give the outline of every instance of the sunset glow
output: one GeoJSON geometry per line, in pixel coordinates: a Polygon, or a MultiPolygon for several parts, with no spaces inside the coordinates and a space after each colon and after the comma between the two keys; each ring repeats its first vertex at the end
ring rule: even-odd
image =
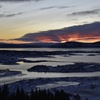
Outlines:
{"type": "Polygon", "coordinates": [[[22,43],[37,43],[41,42],[52,43],[63,43],[69,41],[74,41],[91,42],[100,41],[100,26],[96,25],[92,25],[90,28],[87,24],[96,23],[100,23],[100,0],[20,0],[0,0],[0,42],[7,43],[19,44],[22,43]],[[30,33],[34,34],[29,37],[28,37],[24,35],[30,34],[30,33]],[[76,29],[78,28],[75,27],[80,26],[80,28],[76,29]]]}
{"type": "Polygon", "coordinates": [[[23,44],[32,43],[30,42],[26,42],[18,40],[0,40],[1,43],[5,43],[12,44],[23,44]]]}

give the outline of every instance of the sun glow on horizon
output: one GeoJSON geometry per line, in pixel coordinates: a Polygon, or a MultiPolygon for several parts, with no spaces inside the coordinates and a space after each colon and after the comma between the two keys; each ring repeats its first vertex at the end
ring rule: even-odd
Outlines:
{"type": "Polygon", "coordinates": [[[21,41],[19,40],[12,40],[8,39],[10,40],[0,40],[1,43],[5,43],[12,44],[27,44],[32,42],[21,41]]]}

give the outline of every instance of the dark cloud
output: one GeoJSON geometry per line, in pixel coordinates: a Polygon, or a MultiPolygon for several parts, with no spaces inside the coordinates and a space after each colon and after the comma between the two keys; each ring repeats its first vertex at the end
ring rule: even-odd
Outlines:
{"type": "Polygon", "coordinates": [[[16,40],[19,40],[31,42],[52,42],[50,41],[59,42],[64,41],[79,40],[94,39],[99,39],[100,41],[100,22],[94,22],[96,23],[87,24],[76,26],[74,26],[70,27],[57,30],[43,31],[44,32],[35,33],[31,33],[27,34],[22,37],[16,40]]]}
{"type": "Polygon", "coordinates": [[[62,9],[69,8],[69,6],[50,6],[48,7],[44,7],[39,9],[41,10],[45,10],[57,8],[58,9],[62,9]]]}
{"type": "Polygon", "coordinates": [[[82,11],[78,12],[74,12],[70,14],[67,15],[69,16],[79,16],[77,15],[81,16],[88,15],[99,14],[100,13],[100,9],[94,9],[94,10],[82,11]]]}
{"type": "Polygon", "coordinates": [[[7,14],[0,14],[0,18],[12,17],[23,14],[25,12],[19,12],[21,13],[9,14],[5,15],[7,14]]]}
{"type": "Polygon", "coordinates": [[[48,6],[50,7],[45,7],[39,9],[41,10],[46,10],[56,8],[56,6],[48,6]]]}
{"type": "Polygon", "coordinates": [[[69,8],[69,6],[58,6],[59,9],[62,9],[69,8]]]}

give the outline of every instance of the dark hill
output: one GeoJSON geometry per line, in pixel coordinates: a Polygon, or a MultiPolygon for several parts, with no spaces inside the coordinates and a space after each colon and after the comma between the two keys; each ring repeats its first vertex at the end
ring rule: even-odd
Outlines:
{"type": "Polygon", "coordinates": [[[72,42],[60,43],[56,44],[50,47],[55,48],[100,48],[100,41],[92,43],[88,43],[76,42],[72,42]]]}
{"type": "Polygon", "coordinates": [[[0,43],[0,48],[41,48],[45,47],[54,48],[100,48],[100,41],[92,43],[90,43],[75,42],[71,42],[61,43],[37,43],[23,44],[10,44],[4,43],[0,43]]]}

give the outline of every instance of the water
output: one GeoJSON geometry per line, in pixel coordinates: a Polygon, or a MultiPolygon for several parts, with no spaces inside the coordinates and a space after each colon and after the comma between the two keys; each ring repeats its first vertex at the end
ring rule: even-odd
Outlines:
{"type": "Polygon", "coordinates": [[[49,65],[47,66],[52,65],[50,66],[65,65],[74,64],[76,62],[84,62],[89,63],[87,62],[96,63],[100,63],[100,54],[95,53],[94,51],[100,51],[100,49],[97,48],[93,49],[95,48],[87,49],[59,49],[55,48],[57,49],[49,48],[29,48],[31,49],[27,48],[9,48],[11,49],[5,48],[6,49],[2,48],[0,50],[8,50],[13,51],[11,50],[26,51],[93,51],[93,53],[80,53],[73,55],[68,56],[66,55],[59,55],[48,57],[31,58],[23,58],[27,60],[37,61],[41,60],[45,60],[48,62],[29,63],[19,62],[18,61],[19,65],[1,65],[0,63],[0,69],[8,69],[16,71],[21,71],[23,75],[19,75],[8,77],[6,77],[0,78],[0,84],[5,83],[13,82],[16,81],[24,79],[44,78],[65,77],[93,77],[100,76],[100,72],[80,73],[45,73],[27,72],[27,69],[32,67],[36,65],[49,65]],[[90,54],[94,54],[92,55],[90,57],[90,54]]]}
{"type": "Polygon", "coordinates": [[[96,63],[100,63],[100,54],[94,52],[94,51],[99,51],[100,51],[100,50],[99,48],[95,48],[91,49],[93,48],[83,49],[85,48],[81,49],[65,49],[65,48],[63,49],[59,48],[61,49],[57,48],[59,49],[55,48],[0,48],[0,50],[8,50],[13,51],[11,50],[24,51],[93,51],[93,52],[94,53],[73,53],[76,55],[69,55],[71,56],[63,55],[58,55],[54,56],[56,55],[51,55],[51,57],[41,57],[29,58],[25,58],[23,59],[34,61],[46,60],[48,62],[39,62],[31,63],[17,62],[17,63],[21,65],[1,65],[0,63],[0,69],[8,69],[6,68],[11,69],[23,70],[27,70],[27,69],[36,65],[43,65],[52,66],[63,65],[74,64],[76,62],[83,62],[90,63],[88,62],[96,63]],[[92,54],[92,56],[89,55],[92,54]]]}
{"type": "Polygon", "coordinates": [[[100,77],[100,71],[98,72],[92,72],[78,73],[51,73],[37,72],[30,72],[30,73],[26,71],[25,73],[24,71],[24,75],[19,75],[7,77],[4,77],[0,78],[0,84],[10,83],[25,79],[26,80],[27,79],[31,79],[44,78],[60,78],[73,77],[78,77],[76,78],[81,77],[100,77]]]}
{"type": "Polygon", "coordinates": [[[98,48],[77,48],[79,49],[75,48],[74,49],[66,48],[0,48],[0,50],[11,50],[24,51],[100,51],[100,49],[98,48]]]}

